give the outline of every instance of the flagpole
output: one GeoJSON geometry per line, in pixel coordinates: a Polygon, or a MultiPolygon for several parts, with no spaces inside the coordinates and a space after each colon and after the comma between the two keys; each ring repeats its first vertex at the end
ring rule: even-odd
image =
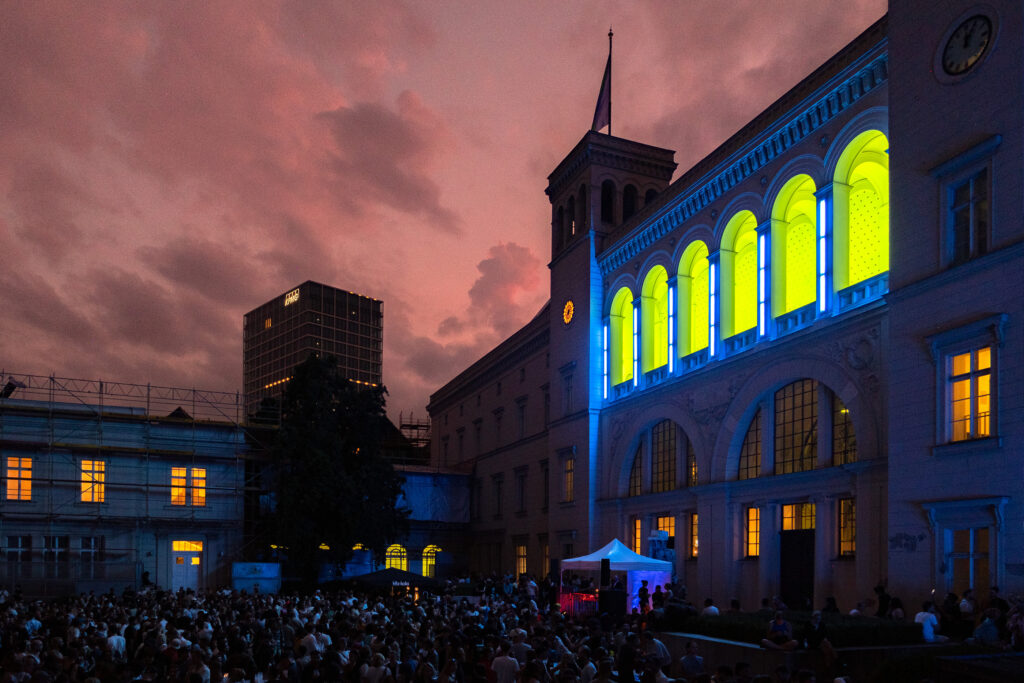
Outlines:
{"type": "Polygon", "coordinates": [[[612,135],[611,116],[611,89],[612,85],[611,72],[612,42],[613,34],[612,27],[610,26],[608,35],[609,41],[609,72],[608,95],[609,99],[608,106],[608,117],[609,121],[608,126],[608,133],[610,137],[612,135]]]}

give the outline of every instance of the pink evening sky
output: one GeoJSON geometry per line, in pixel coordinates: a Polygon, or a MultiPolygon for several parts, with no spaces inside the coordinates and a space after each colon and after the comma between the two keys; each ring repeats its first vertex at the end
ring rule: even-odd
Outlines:
{"type": "Polygon", "coordinates": [[[6,2],[0,32],[0,371],[236,391],[240,386],[242,314],[308,278],[384,300],[384,380],[390,391],[389,412],[424,416],[429,394],[535,314],[546,299],[550,209],[543,191],[547,175],[589,128],[607,53],[607,27],[614,27],[613,133],[675,150],[682,172],[885,13],[885,0],[764,0],[424,2],[394,0],[318,2],[72,2],[6,2]]]}

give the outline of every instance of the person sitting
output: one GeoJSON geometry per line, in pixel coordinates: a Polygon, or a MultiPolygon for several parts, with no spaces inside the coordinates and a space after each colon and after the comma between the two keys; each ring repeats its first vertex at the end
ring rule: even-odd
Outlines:
{"type": "Polygon", "coordinates": [[[708,597],[704,602],[704,607],[701,613],[701,616],[719,616],[720,613],[718,608],[714,604],[713,598],[708,597]]]}
{"type": "Polygon", "coordinates": [[[792,626],[784,619],[782,611],[776,611],[773,619],[768,626],[766,638],[761,641],[762,646],[768,649],[790,651],[796,648],[799,644],[793,637],[792,626]]]}
{"type": "Polygon", "coordinates": [[[1000,636],[998,621],[1000,614],[999,610],[995,608],[987,608],[983,614],[983,621],[974,629],[973,636],[976,644],[990,646],[1001,646],[1002,642],[1000,636]]]}
{"type": "Polygon", "coordinates": [[[947,641],[949,637],[936,633],[939,623],[935,613],[935,607],[932,601],[927,601],[922,604],[922,610],[915,615],[914,621],[922,625],[922,634],[925,642],[930,643],[947,641]]]}
{"type": "Polygon", "coordinates": [[[818,650],[822,652],[824,663],[826,668],[830,668],[836,659],[836,653],[828,638],[821,611],[815,611],[812,613],[811,620],[805,627],[803,635],[803,644],[807,649],[814,650],[818,650]]]}

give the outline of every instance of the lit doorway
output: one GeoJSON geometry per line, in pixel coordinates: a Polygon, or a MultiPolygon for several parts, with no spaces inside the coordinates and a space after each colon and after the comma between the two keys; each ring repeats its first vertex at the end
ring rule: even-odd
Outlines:
{"type": "Polygon", "coordinates": [[[198,590],[200,586],[203,550],[203,542],[192,540],[172,540],[171,567],[171,590],[176,591],[183,588],[187,589],[198,590]]]}

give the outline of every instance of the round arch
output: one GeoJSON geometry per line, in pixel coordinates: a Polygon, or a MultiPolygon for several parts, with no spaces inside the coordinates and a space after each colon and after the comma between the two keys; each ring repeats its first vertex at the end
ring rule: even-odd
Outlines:
{"type": "Polygon", "coordinates": [[[792,177],[783,185],[775,199],[771,212],[772,314],[776,316],[798,309],[816,300],[817,251],[816,247],[817,231],[816,183],[809,175],[800,174],[792,177]]]}
{"type": "Polygon", "coordinates": [[[835,288],[839,290],[887,272],[889,268],[889,178],[888,139],[880,130],[870,129],[860,133],[849,142],[838,157],[833,184],[834,259],[835,288]]]}
{"type": "Polygon", "coordinates": [[[394,568],[406,571],[408,570],[408,555],[406,549],[401,544],[393,544],[385,550],[385,568],[394,568]]]}
{"type": "Polygon", "coordinates": [[[695,240],[687,245],[680,258],[677,276],[678,308],[678,324],[677,337],[680,358],[708,347],[709,341],[710,304],[709,251],[707,244],[700,240],[695,240]]]}
{"type": "Polygon", "coordinates": [[[633,379],[633,329],[634,325],[633,294],[629,287],[621,287],[614,296],[609,312],[609,333],[610,381],[613,386],[629,380],[633,379]]]}
{"type": "Polygon", "coordinates": [[[647,272],[641,292],[641,319],[639,328],[641,347],[640,359],[642,372],[647,372],[666,365],[668,361],[668,274],[664,266],[656,265],[647,272]]]}
{"type": "Polygon", "coordinates": [[[750,210],[742,210],[733,215],[729,220],[723,232],[719,259],[721,271],[719,304],[722,335],[723,339],[753,328],[757,321],[757,219],[750,210]]]}

